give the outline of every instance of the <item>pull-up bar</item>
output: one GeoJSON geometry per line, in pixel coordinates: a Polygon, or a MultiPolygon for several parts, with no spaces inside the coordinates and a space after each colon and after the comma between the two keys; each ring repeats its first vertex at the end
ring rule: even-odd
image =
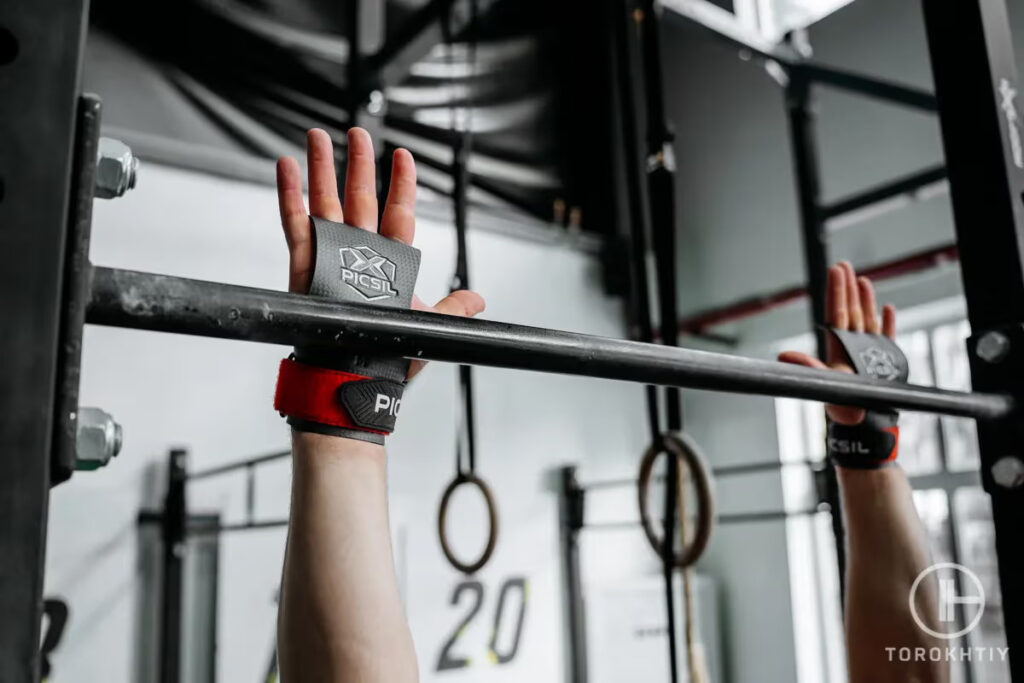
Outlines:
{"type": "Polygon", "coordinates": [[[455,363],[567,374],[709,390],[798,398],[876,408],[892,407],[985,419],[1007,416],[1016,406],[1009,395],[958,392],[914,385],[892,384],[856,376],[743,357],[489,321],[458,318],[426,312],[344,304],[317,297],[96,266],[93,270],[87,323],[285,345],[328,345],[352,350],[455,363]]]}

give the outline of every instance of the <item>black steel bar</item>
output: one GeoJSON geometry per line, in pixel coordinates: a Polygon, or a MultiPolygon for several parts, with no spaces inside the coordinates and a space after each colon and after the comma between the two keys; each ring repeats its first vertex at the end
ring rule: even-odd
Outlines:
{"type": "Polygon", "coordinates": [[[162,519],[163,563],[159,659],[160,683],[181,683],[181,665],[182,649],[181,638],[183,607],[183,569],[186,547],[187,512],[186,489],[187,453],[183,450],[172,450],[169,456],[167,491],[162,519]]]}
{"type": "Polygon", "coordinates": [[[750,358],[482,320],[461,318],[420,311],[391,309],[344,303],[318,297],[95,266],[87,323],[285,345],[325,345],[437,361],[604,378],[719,391],[798,398],[875,408],[891,407],[985,419],[1007,416],[1016,405],[1009,395],[959,392],[914,385],[893,384],[858,376],[750,358]]]}
{"type": "Polygon", "coordinates": [[[96,162],[100,131],[101,102],[96,95],[83,95],[78,102],[78,118],[69,206],[68,231],[65,247],[60,340],[57,359],[56,402],[50,477],[52,485],[56,485],[71,478],[76,465],[77,423],[79,389],[81,368],[82,335],[88,298],[88,278],[91,268],[88,258],[91,233],[92,210],[95,190],[96,162]]]}
{"type": "Polygon", "coordinates": [[[374,54],[364,59],[365,71],[362,84],[364,89],[379,88],[395,84],[402,78],[406,76],[411,65],[428,54],[429,50],[441,40],[440,20],[447,15],[456,0],[431,0],[415,11],[374,54]]]}
{"type": "Polygon", "coordinates": [[[832,219],[865,208],[875,205],[890,199],[914,193],[923,187],[937,183],[945,179],[947,174],[944,164],[922,170],[838,200],[821,208],[821,216],[826,220],[832,219]]]}
{"type": "Polygon", "coordinates": [[[255,488],[256,484],[255,479],[255,466],[251,465],[246,468],[246,516],[247,522],[253,522],[255,515],[255,497],[256,493],[255,488]]]}
{"type": "Polygon", "coordinates": [[[0,559],[0,681],[7,683],[35,683],[40,677],[40,627],[42,615],[48,501],[51,478],[50,468],[57,402],[57,351],[60,338],[60,311],[71,180],[75,173],[73,158],[82,50],[88,13],[86,0],[4,0],[0,5],[0,199],[0,309],[3,313],[0,354],[7,364],[0,376],[0,559]]]}
{"type": "Polygon", "coordinates": [[[569,683],[585,683],[588,677],[585,614],[582,590],[582,577],[580,564],[579,533],[584,523],[585,493],[576,480],[576,467],[568,466],[560,469],[559,510],[560,544],[561,548],[566,618],[570,651],[566,663],[569,683]]]}
{"type": "MultiPolygon", "coordinates": [[[[815,118],[810,81],[803,70],[791,70],[785,93],[785,98],[798,201],[803,251],[811,316],[811,327],[816,343],[816,356],[825,361],[827,357],[827,342],[825,328],[827,322],[826,307],[827,275],[829,260],[826,226],[821,211],[821,189],[819,159],[814,126],[815,118]]],[[[844,521],[837,476],[834,465],[829,459],[824,466],[826,500],[831,510],[832,529],[835,540],[841,601],[845,602],[846,551],[844,521]]]]}
{"type": "MultiPolygon", "coordinates": [[[[745,523],[783,520],[795,517],[811,516],[826,511],[818,508],[808,508],[791,511],[777,510],[719,514],[715,518],[715,524],[745,523]]],[[[637,520],[584,523],[582,529],[599,531],[641,529],[641,522],[637,520]]]]}
{"type": "MultiPolygon", "coordinates": [[[[964,287],[972,333],[968,346],[974,388],[1024,395],[1024,152],[1018,99],[1019,85],[1006,5],[1002,0],[963,0],[953,3],[927,0],[922,3],[937,96],[964,287]]],[[[1024,526],[1024,490],[1014,472],[1021,464],[1024,422],[1019,414],[979,425],[981,483],[991,497],[1005,630],[1012,679],[1024,681],[1024,549],[1019,533],[1024,526]]]]}
{"type": "Polygon", "coordinates": [[[191,525],[186,529],[188,536],[218,535],[216,534],[240,531],[256,530],[285,527],[289,524],[289,519],[283,517],[282,519],[258,520],[237,523],[217,524],[209,524],[207,523],[191,525]]]}
{"type": "Polygon", "coordinates": [[[245,469],[257,465],[285,458],[291,456],[291,450],[283,450],[234,462],[193,473],[186,474],[186,478],[191,481],[232,472],[241,469],[245,469]]]}
{"type": "Polygon", "coordinates": [[[937,112],[936,96],[923,90],[806,61],[796,61],[785,65],[792,76],[799,76],[812,82],[883,100],[928,112],[937,112]]]}
{"type": "MultiPolygon", "coordinates": [[[[779,470],[793,466],[800,466],[813,468],[823,465],[823,461],[805,460],[789,461],[785,462],[776,460],[772,461],[746,463],[735,465],[729,465],[712,468],[711,472],[716,477],[751,474],[779,470]]],[[[579,485],[582,491],[588,492],[603,489],[633,486],[637,484],[636,478],[598,480],[579,485]]],[[[665,481],[665,475],[654,476],[655,481],[661,482],[665,481]]]]}

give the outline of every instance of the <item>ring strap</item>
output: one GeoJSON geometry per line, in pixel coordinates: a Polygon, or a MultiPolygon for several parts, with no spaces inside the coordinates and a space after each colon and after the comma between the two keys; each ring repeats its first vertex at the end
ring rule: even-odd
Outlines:
{"type": "Polygon", "coordinates": [[[482,479],[472,473],[459,473],[448,485],[443,494],[439,508],[437,521],[440,544],[443,552],[449,563],[456,569],[467,575],[474,573],[486,565],[495,550],[499,531],[499,523],[496,503],[489,487],[482,479]],[[486,504],[489,521],[489,528],[486,546],[478,558],[471,562],[464,562],[455,555],[450,546],[447,531],[447,523],[448,507],[455,491],[462,485],[470,485],[476,487],[482,495],[486,504]]]}
{"type": "MultiPolygon", "coordinates": [[[[680,467],[689,470],[697,495],[697,521],[692,542],[673,554],[671,559],[672,565],[678,568],[689,567],[700,558],[707,546],[713,530],[715,517],[715,497],[710,473],[695,442],[686,433],[667,433],[659,436],[646,451],[642,459],[638,479],[638,497],[641,525],[652,548],[661,556],[665,537],[656,530],[654,521],[649,510],[650,489],[654,463],[659,455],[676,458],[680,467]]],[[[666,485],[676,486],[679,482],[666,482],[666,485]]]]}

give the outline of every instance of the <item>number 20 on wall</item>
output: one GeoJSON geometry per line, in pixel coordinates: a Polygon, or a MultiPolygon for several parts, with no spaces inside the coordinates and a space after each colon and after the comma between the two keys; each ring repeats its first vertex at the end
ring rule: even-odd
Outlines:
{"type": "MultiPolygon", "coordinates": [[[[528,583],[524,577],[509,577],[501,585],[496,604],[487,652],[489,660],[494,664],[503,665],[513,660],[517,652],[521,638],[526,610],[528,583]],[[513,592],[519,595],[518,611],[512,643],[503,651],[498,650],[499,633],[506,604],[513,592]]],[[[436,672],[467,668],[471,663],[471,657],[461,657],[453,652],[460,637],[479,612],[483,602],[485,589],[481,582],[474,580],[460,582],[454,587],[449,603],[454,606],[460,603],[464,594],[470,594],[470,609],[457,625],[442,647],[437,662],[436,672]]]]}

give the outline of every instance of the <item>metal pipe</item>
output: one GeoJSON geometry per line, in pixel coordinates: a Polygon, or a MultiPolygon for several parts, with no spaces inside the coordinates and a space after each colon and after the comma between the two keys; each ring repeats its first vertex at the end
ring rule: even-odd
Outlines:
{"type": "Polygon", "coordinates": [[[232,472],[241,469],[249,468],[253,466],[280,459],[285,458],[291,455],[291,450],[289,449],[234,462],[193,473],[187,474],[187,479],[190,481],[232,472]]]}
{"type": "Polygon", "coordinates": [[[690,388],[834,402],[870,408],[890,407],[985,419],[1008,416],[1016,406],[1010,395],[959,392],[914,385],[893,384],[852,375],[742,357],[482,320],[460,318],[419,311],[346,304],[310,296],[124,270],[95,267],[87,323],[285,345],[321,345],[428,360],[613,379],[690,388]]]}
{"type": "Polygon", "coordinates": [[[820,64],[803,61],[796,61],[786,65],[792,73],[799,72],[811,81],[856,93],[861,95],[887,101],[928,112],[936,112],[938,108],[935,96],[927,91],[842,70],[820,64]]]}
{"type": "Polygon", "coordinates": [[[897,197],[912,196],[927,186],[942,182],[947,176],[945,165],[939,165],[902,177],[838,200],[821,208],[822,217],[827,220],[831,219],[863,209],[897,197]]]}
{"type": "MultiPolygon", "coordinates": [[[[709,328],[747,318],[777,308],[806,297],[809,292],[804,285],[780,290],[767,294],[746,298],[689,315],[679,321],[680,331],[685,334],[695,334],[706,333],[709,328]]],[[[953,243],[919,252],[877,265],[865,268],[858,268],[859,273],[876,282],[926,270],[946,263],[955,262],[958,258],[958,246],[953,243]]]]}

